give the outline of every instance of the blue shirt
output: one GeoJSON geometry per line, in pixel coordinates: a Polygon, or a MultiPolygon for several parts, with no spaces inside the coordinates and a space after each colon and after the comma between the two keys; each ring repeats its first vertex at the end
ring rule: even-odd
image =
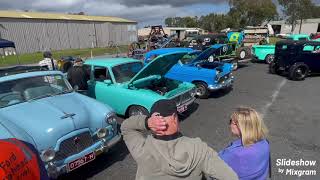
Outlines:
{"type": "Polygon", "coordinates": [[[231,145],[219,152],[220,158],[224,160],[237,174],[240,180],[266,180],[268,176],[269,170],[269,161],[270,151],[269,144],[266,140],[262,140],[257,142],[256,143],[246,147],[242,145],[241,138],[232,142],[231,145]]]}

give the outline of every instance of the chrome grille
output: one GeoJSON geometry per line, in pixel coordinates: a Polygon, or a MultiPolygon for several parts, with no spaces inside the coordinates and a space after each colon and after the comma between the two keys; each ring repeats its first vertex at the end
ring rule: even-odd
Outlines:
{"type": "Polygon", "coordinates": [[[218,84],[220,84],[225,81],[229,79],[230,78],[230,74],[227,74],[223,76],[218,79],[218,84]]]}
{"type": "Polygon", "coordinates": [[[173,99],[176,103],[177,105],[178,106],[182,104],[187,102],[192,99],[192,97],[189,91],[187,92],[182,94],[178,96],[173,99]]]}
{"type": "Polygon", "coordinates": [[[83,133],[82,133],[67,139],[63,141],[60,145],[59,151],[57,152],[56,153],[55,160],[57,161],[61,160],[78,153],[82,151],[92,145],[94,142],[90,134],[90,132],[85,132],[83,133]]]}

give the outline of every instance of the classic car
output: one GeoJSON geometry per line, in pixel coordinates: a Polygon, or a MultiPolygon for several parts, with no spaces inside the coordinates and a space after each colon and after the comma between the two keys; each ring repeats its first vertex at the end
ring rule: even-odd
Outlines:
{"type": "Polygon", "coordinates": [[[247,62],[251,60],[250,58],[251,56],[250,48],[244,46],[243,41],[244,37],[244,33],[242,32],[227,32],[229,33],[209,34],[196,36],[193,40],[191,40],[188,47],[191,48],[199,50],[206,50],[206,49],[211,47],[214,45],[218,45],[223,44],[228,45],[228,56],[232,57],[236,63],[234,65],[235,70],[238,66],[238,62],[239,63],[247,62]]]}
{"type": "Polygon", "coordinates": [[[88,83],[89,89],[88,95],[104,103],[107,103],[114,108],[117,114],[124,116],[130,116],[140,114],[149,115],[152,105],[157,101],[161,99],[172,99],[176,101],[178,113],[182,113],[187,110],[189,105],[193,103],[195,99],[195,88],[193,84],[169,79],[163,76],[170,70],[173,65],[177,63],[180,58],[186,54],[184,53],[180,53],[163,56],[159,56],[150,63],[143,67],[143,63],[141,61],[129,58],[104,58],[87,60],[84,65],[88,68],[91,68],[91,77],[88,83]]]}
{"type": "Polygon", "coordinates": [[[232,64],[214,61],[214,60],[210,62],[210,57],[215,52],[218,45],[214,45],[203,52],[195,51],[191,51],[190,49],[182,48],[172,48],[160,49],[151,51],[146,54],[144,62],[149,63],[152,58],[168,53],[176,52],[177,53],[184,52],[188,53],[180,59],[179,63],[173,66],[169,72],[165,76],[168,78],[191,83],[195,84],[196,88],[196,95],[200,98],[209,98],[210,92],[222,89],[226,89],[232,87],[233,82],[234,78],[232,74],[233,66],[232,64]]]}
{"type": "Polygon", "coordinates": [[[273,62],[269,66],[269,71],[274,74],[278,74],[286,72],[288,75],[289,79],[296,80],[303,80],[311,73],[320,73],[320,42],[314,41],[287,41],[283,41],[277,42],[276,47],[275,58],[273,62]]]}
{"type": "MultiPolygon", "coordinates": [[[[270,64],[274,59],[275,49],[275,45],[254,45],[252,48],[252,54],[254,59],[258,61],[264,61],[268,64],[270,64]]],[[[286,36],[286,39],[295,41],[304,40],[310,40],[310,38],[308,35],[304,34],[294,34],[286,36]]]]}
{"type": "Polygon", "coordinates": [[[34,145],[37,149],[50,177],[55,178],[60,175],[74,170],[83,165],[92,161],[100,154],[106,151],[122,139],[117,129],[117,118],[112,108],[93,99],[75,92],[60,71],[43,71],[38,67],[27,67],[19,66],[0,70],[0,139],[16,138],[34,145]]]}

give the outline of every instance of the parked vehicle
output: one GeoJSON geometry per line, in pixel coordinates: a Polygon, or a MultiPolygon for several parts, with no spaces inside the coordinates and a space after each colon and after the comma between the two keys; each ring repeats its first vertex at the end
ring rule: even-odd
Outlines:
{"type": "MultiPolygon", "coordinates": [[[[254,45],[252,48],[252,53],[253,59],[257,60],[258,61],[264,61],[268,64],[270,64],[274,59],[275,49],[275,45],[254,45]]],[[[294,34],[286,36],[286,39],[295,41],[304,40],[310,40],[310,38],[308,35],[304,34],[294,34]]]]}
{"type": "Polygon", "coordinates": [[[41,159],[45,164],[48,173],[51,178],[56,178],[58,175],[72,171],[83,165],[92,161],[100,154],[106,151],[122,139],[117,129],[117,118],[112,108],[93,99],[75,92],[60,71],[40,71],[40,67],[26,67],[20,66],[18,67],[0,69],[0,139],[12,138],[16,138],[32,144],[36,147],[40,154],[41,159]]]}
{"type": "Polygon", "coordinates": [[[205,50],[208,48],[212,47],[214,45],[218,45],[223,44],[228,45],[228,57],[233,59],[235,63],[234,67],[236,71],[238,63],[250,62],[251,58],[251,54],[250,49],[251,48],[243,46],[243,42],[244,34],[241,32],[230,32],[226,34],[222,33],[218,34],[210,34],[197,36],[194,40],[191,40],[188,47],[198,50],[205,50]]]}
{"type": "Polygon", "coordinates": [[[153,59],[150,57],[156,57],[163,54],[175,52],[176,53],[185,52],[189,53],[180,58],[180,62],[173,66],[169,72],[165,76],[170,79],[188,82],[195,84],[196,88],[196,95],[200,98],[209,98],[210,92],[222,89],[228,89],[232,87],[233,82],[234,78],[232,74],[233,66],[232,64],[214,61],[210,62],[209,59],[216,50],[217,45],[214,45],[203,52],[199,51],[192,51],[186,48],[168,48],[155,50],[151,51],[146,54],[144,62],[149,63],[153,59]]]}
{"type": "Polygon", "coordinates": [[[296,80],[303,80],[311,73],[320,73],[320,42],[314,41],[281,41],[276,44],[275,59],[269,66],[270,73],[277,74],[284,73],[288,74],[289,79],[296,80]]]}
{"type": "Polygon", "coordinates": [[[91,69],[91,78],[88,85],[89,87],[89,95],[104,103],[109,103],[115,110],[118,115],[129,116],[140,114],[149,115],[152,105],[157,101],[161,99],[172,99],[176,101],[178,113],[184,113],[195,100],[195,87],[193,84],[169,79],[163,76],[178,62],[178,60],[187,53],[179,53],[159,56],[147,65],[143,67],[143,63],[139,60],[128,58],[111,58],[93,59],[85,62],[85,66],[91,69]]]}

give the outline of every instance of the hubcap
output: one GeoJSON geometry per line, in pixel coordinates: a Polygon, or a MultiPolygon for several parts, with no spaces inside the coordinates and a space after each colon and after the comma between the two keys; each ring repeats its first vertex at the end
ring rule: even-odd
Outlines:
{"type": "Polygon", "coordinates": [[[244,52],[246,51],[241,51],[240,53],[240,57],[241,59],[245,58],[246,53],[244,52]]]}
{"type": "Polygon", "coordinates": [[[197,86],[196,93],[197,96],[202,96],[205,92],[205,88],[204,87],[200,85],[201,86],[197,86]]]}
{"type": "Polygon", "coordinates": [[[305,70],[303,68],[299,68],[296,70],[296,74],[298,78],[303,78],[305,75],[305,70]]]}
{"type": "Polygon", "coordinates": [[[266,63],[271,64],[269,63],[273,62],[274,58],[274,56],[269,56],[268,60],[267,58],[268,62],[266,63]]]}

